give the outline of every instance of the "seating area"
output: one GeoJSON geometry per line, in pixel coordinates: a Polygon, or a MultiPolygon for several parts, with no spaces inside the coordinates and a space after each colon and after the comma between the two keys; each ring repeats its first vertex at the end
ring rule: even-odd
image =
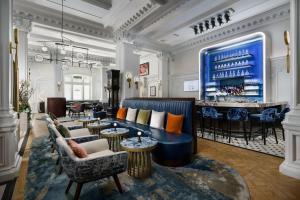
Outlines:
{"type": "Polygon", "coordinates": [[[109,0],[0,0],[0,200],[115,200],[233,200],[300,200],[300,195],[300,68],[299,50],[300,44],[300,1],[295,0],[109,0]]]}

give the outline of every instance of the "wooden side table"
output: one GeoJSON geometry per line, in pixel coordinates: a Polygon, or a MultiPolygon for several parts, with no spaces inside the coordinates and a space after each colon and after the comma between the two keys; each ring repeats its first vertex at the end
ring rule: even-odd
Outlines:
{"type": "Polygon", "coordinates": [[[100,137],[100,133],[102,129],[107,128],[111,125],[110,123],[106,122],[99,122],[101,123],[94,122],[96,123],[91,123],[87,125],[88,130],[89,128],[90,133],[94,135],[99,135],[100,137]]]}
{"type": "Polygon", "coordinates": [[[83,118],[78,120],[78,121],[83,123],[83,128],[87,128],[87,125],[90,123],[98,121],[96,120],[98,119],[94,118],[90,117],[92,118],[83,118]]]}
{"type": "Polygon", "coordinates": [[[129,129],[125,128],[108,128],[110,129],[105,129],[100,132],[101,139],[102,138],[106,138],[108,141],[110,151],[111,150],[115,152],[120,151],[121,151],[121,148],[120,143],[124,138],[128,137],[129,133],[129,129]]]}
{"type": "Polygon", "coordinates": [[[136,178],[145,178],[150,176],[152,171],[151,156],[151,152],[157,145],[157,140],[152,138],[146,137],[141,137],[141,142],[138,142],[138,137],[132,137],[134,138],[129,138],[122,141],[121,143],[121,147],[128,152],[129,156],[128,157],[128,168],[127,170],[129,175],[136,178]]]}

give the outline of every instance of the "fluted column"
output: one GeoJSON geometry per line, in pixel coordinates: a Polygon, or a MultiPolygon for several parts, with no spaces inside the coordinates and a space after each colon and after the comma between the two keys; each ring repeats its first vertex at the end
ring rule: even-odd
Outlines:
{"type": "Polygon", "coordinates": [[[170,53],[164,52],[159,52],[161,53],[157,54],[158,62],[158,73],[159,84],[158,89],[159,93],[159,97],[169,97],[169,65],[171,57],[170,53]]]}
{"type": "Polygon", "coordinates": [[[300,1],[296,0],[290,0],[290,18],[291,22],[290,26],[291,32],[291,71],[293,79],[292,86],[292,94],[291,111],[287,114],[283,124],[285,131],[286,136],[285,145],[285,161],[281,164],[279,169],[281,173],[295,178],[300,179],[300,68],[299,70],[300,64],[300,9],[300,1]]]}
{"type": "Polygon", "coordinates": [[[6,181],[13,180],[17,177],[20,165],[21,158],[18,154],[18,149],[16,133],[17,125],[18,121],[16,118],[16,113],[13,111],[11,102],[12,98],[12,64],[11,60],[12,58],[9,51],[9,44],[11,40],[12,32],[12,0],[1,0],[0,3],[0,182],[4,182],[6,181]]]}

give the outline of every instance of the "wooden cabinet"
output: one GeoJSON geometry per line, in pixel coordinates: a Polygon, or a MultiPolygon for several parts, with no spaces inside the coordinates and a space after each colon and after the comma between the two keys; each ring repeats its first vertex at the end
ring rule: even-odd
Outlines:
{"type": "Polygon", "coordinates": [[[52,113],[57,117],[62,117],[66,116],[66,98],[62,97],[51,97],[47,98],[47,113],[51,112],[52,113]]]}

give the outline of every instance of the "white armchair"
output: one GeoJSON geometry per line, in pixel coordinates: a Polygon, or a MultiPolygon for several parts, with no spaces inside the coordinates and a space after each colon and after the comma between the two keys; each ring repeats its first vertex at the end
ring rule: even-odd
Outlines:
{"type": "Polygon", "coordinates": [[[64,171],[70,179],[70,181],[67,187],[66,192],[67,194],[73,182],[77,182],[77,187],[74,199],[75,200],[79,199],[80,194],[83,184],[89,182],[112,176],[117,186],[120,193],[122,193],[122,188],[117,175],[118,174],[125,171],[127,167],[127,161],[128,157],[127,152],[123,151],[119,152],[114,152],[110,150],[108,143],[106,139],[101,139],[83,143],[78,144],[87,150],[88,157],[84,158],[79,158],[74,154],[72,150],[67,143],[67,139],[60,137],[56,141],[59,147],[59,152],[61,159],[61,163],[64,171]]]}

